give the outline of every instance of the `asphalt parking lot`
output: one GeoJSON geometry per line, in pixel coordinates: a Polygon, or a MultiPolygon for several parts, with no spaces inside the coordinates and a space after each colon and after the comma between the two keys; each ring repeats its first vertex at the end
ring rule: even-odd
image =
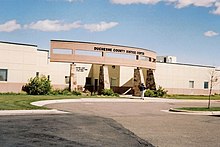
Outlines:
{"type": "Polygon", "coordinates": [[[41,146],[46,147],[50,146],[75,147],[101,147],[105,146],[114,147],[118,146],[123,147],[134,147],[153,146],[137,136],[130,131],[126,129],[115,121],[114,120],[100,117],[76,114],[61,114],[57,115],[34,115],[12,116],[0,116],[0,147],[37,147],[41,146]]]}
{"type": "MultiPolygon", "coordinates": [[[[150,142],[155,146],[168,147],[175,147],[196,146],[200,147],[215,146],[220,146],[220,140],[219,142],[220,132],[220,117],[216,116],[187,115],[180,114],[176,113],[168,113],[161,110],[167,110],[170,108],[186,106],[205,106],[208,104],[205,102],[177,102],[173,101],[163,102],[153,102],[148,101],[138,102],[89,102],[65,103],[47,105],[47,107],[66,111],[79,114],[93,116],[98,116],[106,118],[110,118],[114,120],[120,124],[127,129],[134,133],[141,138],[150,142]]],[[[220,106],[220,102],[216,102],[211,104],[214,106],[220,106]]]]}

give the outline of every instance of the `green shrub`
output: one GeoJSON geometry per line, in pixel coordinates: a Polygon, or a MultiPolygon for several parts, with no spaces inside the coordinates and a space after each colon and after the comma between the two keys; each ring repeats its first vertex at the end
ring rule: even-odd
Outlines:
{"type": "Polygon", "coordinates": [[[26,92],[21,93],[23,92],[18,93],[10,92],[2,92],[4,93],[0,93],[0,95],[26,95],[26,92]]]}
{"type": "Polygon", "coordinates": [[[66,89],[55,89],[50,92],[50,94],[55,95],[78,95],[76,96],[81,95],[81,92],[77,91],[71,91],[70,93],[69,88],[64,88],[66,89]]]}
{"type": "Polygon", "coordinates": [[[78,95],[76,96],[81,95],[82,95],[81,92],[77,91],[72,91],[73,96],[74,95],[78,95]]]}
{"type": "Polygon", "coordinates": [[[55,95],[62,95],[63,93],[61,89],[55,89],[51,91],[50,94],[55,95]]]}
{"type": "Polygon", "coordinates": [[[154,90],[147,89],[144,94],[145,97],[155,97],[154,90]]]}
{"type": "Polygon", "coordinates": [[[165,97],[167,94],[167,90],[166,90],[160,86],[159,86],[157,90],[152,90],[148,89],[146,90],[144,95],[147,97],[165,97]]]}
{"type": "Polygon", "coordinates": [[[42,75],[43,76],[31,78],[27,84],[22,87],[22,90],[26,92],[28,93],[26,94],[33,95],[44,95],[49,94],[52,88],[50,81],[47,77],[42,75]]]}
{"type": "Polygon", "coordinates": [[[109,96],[120,96],[116,93],[113,93],[115,92],[111,89],[103,89],[101,93],[102,95],[109,96]]]}
{"type": "Polygon", "coordinates": [[[163,88],[162,88],[160,85],[156,91],[157,98],[158,97],[165,97],[166,96],[168,91],[163,88]]]}

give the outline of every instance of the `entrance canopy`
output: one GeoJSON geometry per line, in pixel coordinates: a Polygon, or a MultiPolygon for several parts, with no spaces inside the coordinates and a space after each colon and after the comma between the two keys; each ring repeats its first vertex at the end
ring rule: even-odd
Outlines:
{"type": "Polygon", "coordinates": [[[96,64],[116,65],[121,66],[139,67],[151,69],[155,69],[156,65],[156,52],[145,49],[130,47],[117,45],[105,44],[98,43],[84,42],[73,41],[55,40],[51,40],[50,59],[51,62],[70,62],[96,64]]]}

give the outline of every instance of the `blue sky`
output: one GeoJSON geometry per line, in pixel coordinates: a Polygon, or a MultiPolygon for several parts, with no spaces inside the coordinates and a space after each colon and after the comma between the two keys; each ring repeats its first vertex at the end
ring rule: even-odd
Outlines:
{"type": "Polygon", "coordinates": [[[220,1],[218,0],[0,0],[0,41],[6,41],[36,44],[39,48],[50,49],[50,39],[59,39],[97,42],[139,47],[153,50],[157,52],[157,55],[171,55],[177,57],[178,62],[209,65],[220,66],[220,1]]]}

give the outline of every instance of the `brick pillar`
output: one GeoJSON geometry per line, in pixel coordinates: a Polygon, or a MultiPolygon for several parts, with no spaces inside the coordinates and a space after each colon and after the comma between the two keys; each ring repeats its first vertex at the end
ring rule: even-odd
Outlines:
{"type": "Polygon", "coordinates": [[[76,68],[76,64],[72,63],[71,65],[70,63],[70,75],[69,86],[69,90],[73,91],[71,90],[77,90],[77,83],[76,68]]]}
{"type": "Polygon", "coordinates": [[[142,82],[145,86],[145,82],[143,73],[142,69],[138,68],[136,69],[134,69],[134,82],[133,86],[134,94],[132,95],[136,96],[140,96],[141,95],[139,87],[142,82]]]}
{"type": "Polygon", "coordinates": [[[140,92],[139,85],[141,84],[141,80],[140,69],[138,68],[136,69],[134,69],[134,78],[133,91],[134,91],[133,95],[136,96],[140,96],[141,93],[140,92]]]}
{"type": "Polygon", "coordinates": [[[156,86],[154,76],[153,70],[152,69],[148,69],[147,72],[146,84],[146,88],[152,90],[156,90],[156,86]]]}
{"type": "Polygon", "coordinates": [[[108,66],[102,65],[101,67],[100,65],[99,80],[99,95],[103,89],[110,89],[109,74],[108,70],[108,66]]]}

